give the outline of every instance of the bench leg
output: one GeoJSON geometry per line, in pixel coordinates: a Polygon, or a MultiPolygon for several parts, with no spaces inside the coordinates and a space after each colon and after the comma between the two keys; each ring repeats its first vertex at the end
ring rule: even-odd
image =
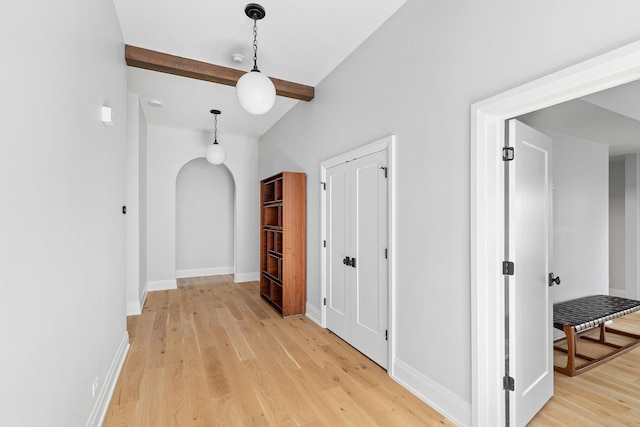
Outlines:
{"type": "Polygon", "coordinates": [[[554,370],[568,376],[574,376],[576,373],[575,365],[575,361],[577,342],[577,335],[575,330],[573,326],[568,325],[564,325],[563,330],[566,336],[567,346],[567,363],[565,367],[554,365],[554,370]]]}
{"type": "Polygon", "coordinates": [[[554,346],[554,348],[567,353],[567,362],[566,367],[554,366],[554,370],[571,377],[587,371],[600,365],[609,360],[625,353],[640,345],[640,335],[635,334],[607,327],[603,323],[600,328],[600,338],[594,338],[587,336],[582,336],[581,339],[591,341],[614,348],[616,350],[601,357],[591,357],[577,353],[577,342],[579,335],[572,326],[565,325],[563,329],[566,335],[567,346],[566,350],[558,346],[554,346]],[[605,336],[605,332],[626,336],[634,340],[625,345],[619,345],[608,342],[605,336]],[[583,358],[589,361],[578,366],[575,358],[579,356],[582,360],[583,358]]]}

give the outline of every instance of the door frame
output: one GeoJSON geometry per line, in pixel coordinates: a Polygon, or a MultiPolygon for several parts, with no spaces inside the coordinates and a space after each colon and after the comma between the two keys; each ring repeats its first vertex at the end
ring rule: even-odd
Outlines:
{"type": "Polygon", "coordinates": [[[504,307],[501,269],[504,251],[504,170],[501,152],[505,139],[504,120],[586,95],[640,79],[640,40],[476,103],[471,106],[471,156],[470,169],[471,245],[470,258],[471,268],[472,352],[472,426],[494,426],[505,425],[505,406],[502,379],[504,372],[504,307]]]}
{"type": "MultiPolygon", "coordinates": [[[[381,139],[349,151],[321,162],[320,171],[321,183],[326,183],[326,175],[327,169],[357,158],[363,157],[381,151],[387,151],[388,159],[388,202],[387,221],[389,254],[388,259],[388,324],[389,336],[388,373],[393,377],[393,357],[395,353],[394,339],[395,311],[395,252],[395,188],[394,172],[395,168],[395,149],[396,137],[392,134],[381,139]]],[[[326,258],[326,248],[322,246],[321,251],[321,326],[326,329],[326,307],[323,303],[327,295],[326,258]]],[[[320,191],[320,202],[321,220],[320,240],[321,246],[326,238],[326,191],[320,191]]]]}

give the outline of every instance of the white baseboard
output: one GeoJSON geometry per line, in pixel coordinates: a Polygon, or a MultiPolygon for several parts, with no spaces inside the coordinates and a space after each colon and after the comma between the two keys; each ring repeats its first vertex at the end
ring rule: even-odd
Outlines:
{"type": "Polygon", "coordinates": [[[259,275],[258,271],[253,273],[236,273],[234,276],[234,282],[236,283],[240,283],[254,281],[258,281],[259,279],[259,275]]]}
{"type": "Polygon", "coordinates": [[[168,290],[177,289],[177,283],[176,279],[171,279],[169,280],[155,281],[147,282],[147,288],[148,292],[168,290]]]}
{"type": "Polygon", "coordinates": [[[100,390],[93,408],[84,427],[98,427],[102,426],[110,402],[120,373],[130,346],[128,332],[125,331],[123,338],[113,360],[110,368],[100,390]]]}
{"type": "Polygon", "coordinates": [[[612,296],[626,298],[626,291],[623,289],[621,289],[609,288],[609,295],[612,296]]]}
{"type": "Polygon", "coordinates": [[[448,389],[435,382],[406,363],[396,358],[393,362],[394,366],[392,378],[426,403],[446,417],[455,424],[462,427],[471,425],[471,404],[465,401],[448,389]]]}
{"type": "Polygon", "coordinates": [[[126,311],[126,315],[129,316],[140,315],[141,313],[141,305],[139,301],[128,301],[127,304],[126,311]]]}
{"type": "Polygon", "coordinates": [[[145,288],[141,294],[138,301],[131,301],[127,302],[127,306],[126,315],[129,316],[140,315],[142,311],[143,306],[147,296],[147,290],[145,285],[145,288]]]}
{"type": "Polygon", "coordinates": [[[201,277],[221,275],[230,274],[234,273],[234,266],[229,266],[225,267],[205,268],[195,269],[176,270],[176,278],[180,279],[183,278],[201,277]]]}
{"type": "Polygon", "coordinates": [[[319,326],[322,327],[321,320],[322,316],[321,315],[321,311],[316,307],[312,305],[307,302],[306,305],[306,317],[307,317],[319,326]]]}
{"type": "Polygon", "coordinates": [[[147,286],[146,285],[140,297],[140,311],[142,311],[142,307],[143,308],[147,298],[148,292],[147,286]]]}

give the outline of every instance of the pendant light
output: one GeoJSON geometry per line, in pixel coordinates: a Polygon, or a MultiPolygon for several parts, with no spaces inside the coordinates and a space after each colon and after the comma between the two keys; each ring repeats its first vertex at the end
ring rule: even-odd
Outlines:
{"type": "Polygon", "coordinates": [[[221,111],[213,109],[209,111],[214,115],[214,140],[212,144],[208,146],[206,153],[206,158],[209,163],[216,165],[220,165],[225,161],[226,157],[226,153],[223,147],[218,144],[217,137],[217,118],[221,111]]]}
{"type": "Polygon", "coordinates": [[[243,109],[252,114],[259,115],[266,113],[272,108],[275,102],[276,91],[273,82],[265,75],[261,73],[257,66],[257,20],[265,18],[265,10],[260,4],[250,3],[245,8],[245,14],[254,21],[253,32],[254,39],[253,44],[254,58],[254,65],[252,70],[241,77],[236,84],[238,100],[243,109]]]}

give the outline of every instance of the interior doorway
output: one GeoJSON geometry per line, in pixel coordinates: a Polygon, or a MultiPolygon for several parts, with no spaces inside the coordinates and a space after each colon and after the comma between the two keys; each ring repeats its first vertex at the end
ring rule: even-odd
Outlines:
{"type": "Polygon", "coordinates": [[[388,172],[387,149],[327,168],[324,193],[326,210],[325,221],[327,296],[326,312],[327,328],[384,368],[388,368],[388,276],[387,272],[388,230],[387,214],[388,208],[388,172]]]}
{"type": "Polygon", "coordinates": [[[176,277],[181,278],[211,276],[234,273],[234,198],[235,188],[233,178],[225,165],[213,166],[203,158],[196,158],[185,164],[178,173],[176,181],[176,277]]]}
{"type": "Polygon", "coordinates": [[[393,135],[321,163],[321,175],[323,188],[321,205],[322,277],[322,326],[330,329],[384,368],[392,372],[393,336],[393,249],[394,245],[393,230],[394,207],[393,198],[393,135]]]}
{"type": "Polygon", "coordinates": [[[475,104],[471,107],[471,238],[472,348],[472,421],[475,426],[506,425],[506,411],[504,399],[504,328],[505,309],[502,288],[494,285],[502,282],[502,265],[504,253],[504,237],[505,203],[503,195],[504,181],[501,153],[505,138],[504,124],[507,119],[639,79],[640,75],[640,41],[621,48],[475,104]]]}

